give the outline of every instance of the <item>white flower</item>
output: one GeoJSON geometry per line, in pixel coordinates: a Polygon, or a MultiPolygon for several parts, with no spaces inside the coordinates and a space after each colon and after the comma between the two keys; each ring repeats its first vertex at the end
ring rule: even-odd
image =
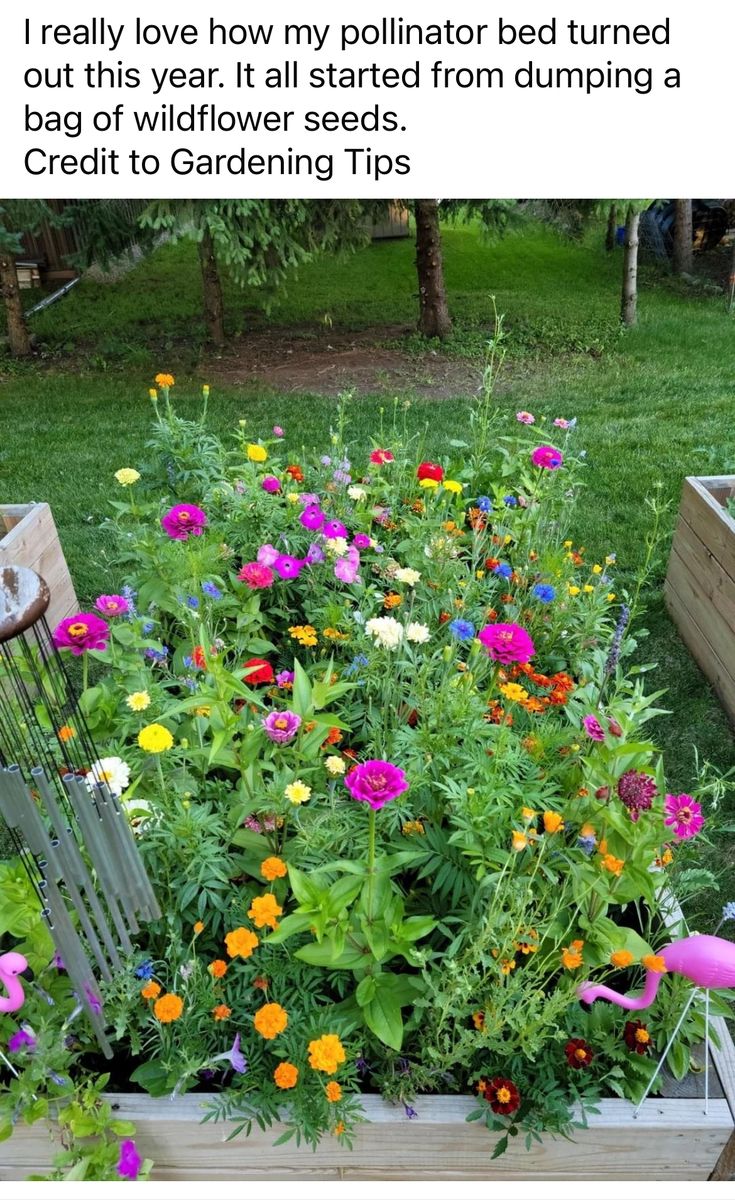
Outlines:
{"type": "Polygon", "coordinates": [[[346,765],[344,761],[340,756],[334,755],[329,755],[325,761],[325,766],[328,772],[334,776],[343,775],[346,771],[346,765]]]}
{"type": "Polygon", "coordinates": [[[367,493],[364,488],[354,485],[347,488],[347,495],[353,500],[359,502],[364,501],[367,497],[367,493]]]}
{"type": "Polygon", "coordinates": [[[411,587],[415,586],[421,577],[421,573],[411,568],[399,568],[395,573],[395,579],[411,587]]]}
{"type": "Polygon", "coordinates": [[[328,553],[337,557],[344,557],[347,553],[349,547],[345,537],[335,537],[337,538],[327,539],[326,546],[328,553]]]}
{"type": "Polygon", "coordinates": [[[388,616],[369,619],[365,627],[366,631],[374,640],[377,645],[390,650],[397,648],[403,638],[404,632],[403,626],[393,618],[388,616]]]}
{"type": "Polygon", "coordinates": [[[104,757],[93,763],[86,777],[87,785],[92,792],[96,783],[105,783],[113,797],[120,797],[127,787],[130,779],[130,768],[120,757],[104,757]]]}
{"type": "Polygon", "coordinates": [[[122,800],[122,807],[127,817],[134,834],[138,837],[150,827],[153,817],[153,808],[149,802],[141,798],[135,797],[129,800],[122,800]]]}
{"type": "Polygon", "coordinates": [[[413,622],[406,627],[406,637],[408,641],[417,644],[422,644],[427,642],[430,637],[430,630],[425,624],[413,622]]]}

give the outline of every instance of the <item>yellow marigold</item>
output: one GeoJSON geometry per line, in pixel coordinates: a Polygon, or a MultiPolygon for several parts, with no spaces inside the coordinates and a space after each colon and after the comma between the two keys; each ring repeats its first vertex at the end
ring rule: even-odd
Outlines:
{"type": "Polygon", "coordinates": [[[461,482],[454,480],[445,480],[443,484],[443,489],[455,494],[461,494],[464,486],[461,482]]]}
{"type": "Polygon", "coordinates": [[[197,717],[208,718],[211,714],[211,706],[207,705],[203,705],[196,707],[193,711],[193,715],[197,717]]]}
{"type": "Polygon", "coordinates": [[[578,586],[574,585],[568,585],[568,592],[570,596],[575,596],[579,595],[581,590],[578,586]]]}
{"type": "Polygon", "coordinates": [[[628,949],[621,949],[613,952],[610,956],[610,964],[619,969],[625,969],[633,962],[634,956],[628,949]]]}
{"type": "Polygon", "coordinates": [[[265,1040],[271,1040],[284,1031],[288,1023],[288,1014],[278,1003],[268,1003],[260,1008],[255,1014],[253,1019],[255,1028],[265,1040]]]}
{"type": "Polygon", "coordinates": [[[293,805],[300,805],[308,801],[311,795],[312,788],[297,779],[287,786],[284,790],[285,797],[290,800],[293,805]]]}
{"type": "Polygon", "coordinates": [[[252,443],[247,444],[247,455],[249,460],[255,463],[263,463],[267,460],[268,456],[267,450],[263,446],[252,443]]]}
{"type": "Polygon", "coordinates": [[[140,747],[145,753],[158,754],[167,751],[174,745],[174,739],[169,730],[160,724],[155,723],[145,727],[139,732],[137,740],[140,747]]]}
{"type": "Polygon", "coordinates": [[[153,1010],[154,1015],[159,1022],[164,1023],[170,1023],[180,1018],[183,1011],[183,1000],[177,995],[173,993],[166,993],[156,1000],[153,1010]]]}
{"type": "Polygon", "coordinates": [[[544,829],[547,834],[554,834],[564,828],[564,822],[562,816],[557,812],[549,810],[544,812],[543,817],[544,829]]]}
{"type": "Polygon", "coordinates": [[[273,1077],[276,1084],[280,1089],[285,1090],[293,1088],[298,1081],[299,1071],[297,1067],[289,1062],[285,1061],[279,1064],[274,1071],[273,1077]]]}
{"type": "Polygon", "coordinates": [[[284,862],[279,858],[275,856],[267,857],[261,864],[260,869],[261,874],[267,881],[272,881],[276,879],[285,877],[287,874],[287,868],[284,862]]]}
{"type": "Polygon", "coordinates": [[[60,741],[66,742],[76,737],[76,731],[72,726],[64,725],[57,731],[57,735],[60,741]]]}
{"type": "Polygon", "coordinates": [[[419,820],[406,821],[402,826],[402,834],[405,836],[421,835],[425,834],[425,825],[419,820]]]}
{"type": "Polygon", "coordinates": [[[197,920],[193,926],[193,933],[197,936],[203,932],[205,927],[204,923],[200,920],[197,920]]]}
{"type": "Polygon", "coordinates": [[[221,1003],[212,1008],[212,1015],[215,1021],[219,1022],[228,1019],[231,1015],[232,1011],[230,1007],[223,1003],[221,1003]]]}
{"type": "Polygon", "coordinates": [[[257,928],[268,926],[273,929],[277,928],[278,922],[277,918],[282,914],[283,910],[272,893],[267,893],[262,896],[254,897],[247,914],[253,921],[257,928]]]}
{"type": "Polygon", "coordinates": [[[339,1102],[342,1098],[342,1089],[339,1083],[335,1081],[331,1081],[326,1085],[325,1092],[327,1100],[331,1103],[339,1102]]]}
{"type": "Polygon", "coordinates": [[[609,853],[606,853],[601,860],[601,868],[609,872],[617,877],[621,875],[624,865],[624,860],[620,859],[609,853]]]}
{"type": "Polygon", "coordinates": [[[516,683],[507,683],[502,685],[499,690],[509,701],[520,702],[528,699],[528,693],[523,687],[516,683]]]}
{"type": "Polygon", "coordinates": [[[134,712],[144,711],[150,706],[151,700],[149,693],[145,691],[136,692],[129,694],[126,698],[126,706],[134,712]]]}
{"type": "Polygon", "coordinates": [[[310,625],[298,625],[289,628],[289,632],[292,639],[297,640],[299,644],[305,647],[312,647],[317,645],[318,641],[316,629],[310,625]]]}
{"type": "Polygon", "coordinates": [[[309,1063],[312,1068],[330,1074],[335,1074],[340,1065],[346,1061],[345,1051],[338,1036],[334,1034],[326,1034],[310,1042],[308,1047],[309,1055],[309,1063]]]}
{"type": "Polygon", "coordinates": [[[160,373],[155,376],[155,383],[162,388],[169,388],[175,386],[175,380],[174,376],[168,373],[160,373]]]}
{"type": "Polygon", "coordinates": [[[536,820],[537,816],[537,811],[523,805],[521,812],[524,822],[528,824],[536,820]]]}
{"type": "Polygon", "coordinates": [[[122,468],[115,473],[114,478],[121,486],[126,487],[131,486],[140,480],[141,476],[137,470],[130,468],[122,468]]]}
{"type": "Polygon", "coordinates": [[[582,952],[584,945],[583,940],[574,940],[569,947],[562,948],[561,960],[563,967],[569,970],[573,970],[581,966],[583,961],[582,952]]]}
{"type": "Polygon", "coordinates": [[[501,973],[505,976],[509,975],[516,967],[516,963],[515,959],[503,959],[501,962],[501,973]]]}
{"type": "Polygon", "coordinates": [[[223,977],[226,973],[228,969],[228,965],[224,960],[218,959],[210,963],[208,969],[209,972],[212,977],[218,979],[223,977]]]}
{"type": "Polygon", "coordinates": [[[512,833],[512,851],[520,852],[529,845],[529,840],[524,832],[514,830],[512,833]]]}
{"type": "Polygon", "coordinates": [[[226,934],[225,941],[227,952],[230,958],[238,957],[249,958],[259,943],[259,938],[251,931],[242,926],[226,934]]]}
{"type": "Polygon", "coordinates": [[[425,489],[434,489],[438,488],[439,484],[437,480],[428,478],[424,478],[419,481],[420,486],[425,489]]]}
{"type": "Polygon", "coordinates": [[[389,611],[401,605],[403,598],[400,594],[393,592],[389,592],[384,596],[383,603],[383,607],[389,611]]]}
{"type": "Polygon", "coordinates": [[[323,630],[323,635],[330,640],[348,640],[349,635],[338,630],[338,629],[332,627],[328,627],[323,630]]]}
{"type": "Polygon", "coordinates": [[[643,967],[655,973],[664,973],[668,970],[663,956],[654,954],[644,956],[641,960],[643,967]]]}
{"type": "Polygon", "coordinates": [[[154,981],[149,981],[141,990],[141,996],[147,1000],[155,1000],[160,995],[162,990],[160,985],[154,981]]]}

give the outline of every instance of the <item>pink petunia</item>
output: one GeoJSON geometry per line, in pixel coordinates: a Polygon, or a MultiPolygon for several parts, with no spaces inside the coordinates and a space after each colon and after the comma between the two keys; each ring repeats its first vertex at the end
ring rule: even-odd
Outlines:
{"type": "Polygon", "coordinates": [[[279,479],[273,475],[269,475],[264,477],[261,483],[261,486],[263,490],[270,494],[274,494],[280,491],[281,485],[279,479]]]}
{"type": "Polygon", "coordinates": [[[279,556],[279,551],[271,544],[267,543],[260,546],[258,551],[256,557],[258,563],[266,567],[273,567],[279,556]]]}
{"type": "Polygon", "coordinates": [[[282,580],[287,580],[294,579],[298,577],[304,565],[304,560],[298,559],[288,555],[279,554],[273,564],[274,569],[282,580]]]}
{"type": "Polygon", "coordinates": [[[161,526],[171,539],[186,541],[191,536],[200,536],[207,524],[207,516],[201,509],[193,505],[183,504],[172,507],[161,520],[161,526]]]}
{"type": "Polygon", "coordinates": [[[675,795],[667,794],[665,799],[664,810],[666,814],[664,824],[673,828],[674,835],[679,840],[685,840],[696,836],[704,826],[704,818],[701,807],[692,797],[686,794],[675,795]]]}

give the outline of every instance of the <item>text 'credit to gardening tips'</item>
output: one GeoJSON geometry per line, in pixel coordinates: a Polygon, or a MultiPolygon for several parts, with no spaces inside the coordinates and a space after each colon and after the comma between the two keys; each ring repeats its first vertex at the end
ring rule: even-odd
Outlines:
{"type": "Polygon", "coordinates": [[[392,15],[326,1],[307,5],[289,0],[272,7],[221,5],[206,13],[194,3],[152,3],[145,12],[124,8],[111,16],[95,4],[39,1],[30,12],[5,6],[0,21],[7,66],[0,81],[0,129],[4,145],[3,192],[11,196],[278,196],[439,194],[447,190],[469,196],[537,194],[539,188],[560,195],[678,194],[675,180],[696,171],[701,194],[721,194],[726,166],[718,141],[716,113],[729,111],[727,54],[735,29],[732,9],[719,15],[717,38],[689,5],[621,2],[611,7],[550,6],[540,0],[482,6],[466,3],[449,13],[440,3],[407,3],[392,15]],[[713,120],[699,120],[704,107],[713,120]]]}

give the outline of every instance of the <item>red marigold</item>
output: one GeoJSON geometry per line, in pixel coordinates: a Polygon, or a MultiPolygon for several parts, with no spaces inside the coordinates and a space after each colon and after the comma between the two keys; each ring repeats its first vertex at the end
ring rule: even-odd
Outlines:
{"type": "Polygon", "coordinates": [[[518,1089],[512,1081],[501,1077],[496,1077],[488,1081],[480,1081],[486,1085],[482,1089],[478,1088],[484,1096],[495,1114],[508,1115],[516,1111],[520,1105],[521,1098],[518,1089]]]}
{"type": "Polygon", "coordinates": [[[429,479],[433,480],[437,482],[442,482],[444,475],[443,469],[439,464],[426,461],[420,464],[416,472],[418,480],[429,479]]]}
{"type": "Polygon", "coordinates": [[[243,681],[250,685],[267,684],[273,683],[275,678],[272,666],[267,660],[257,657],[252,657],[243,664],[243,669],[252,668],[257,668],[248,672],[243,681]]]}
{"type": "Polygon", "coordinates": [[[575,1038],[568,1041],[565,1046],[564,1050],[569,1066],[575,1069],[580,1069],[588,1067],[591,1063],[594,1057],[594,1052],[587,1042],[582,1039],[575,1038]]]}
{"type": "Polygon", "coordinates": [[[640,1055],[646,1054],[651,1046],[651,1037],[645,1024],[638,1019],[626,1021],[623,1035],[626,1046],[631,1050],[640,1055]]]}
{"type": "Polygon", "coordinates": [[[295,482],[303,482],[304,478],[304,474],[302,468],[297,464],[292,464],[286,467],[286,474],[295,482]]]}

